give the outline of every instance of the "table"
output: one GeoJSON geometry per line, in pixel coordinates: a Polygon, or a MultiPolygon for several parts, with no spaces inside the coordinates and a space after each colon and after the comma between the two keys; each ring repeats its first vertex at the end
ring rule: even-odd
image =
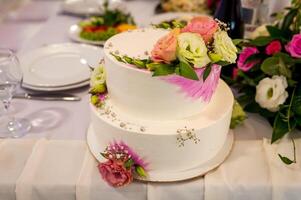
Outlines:
{"type": "MultiPolygon", "coordinates": [[[[33,127],[29,134],[21,140],[0,140],[0,147],[3,151],[0,155],[0,199],[126,199],[148,199],[152,200],[159,199],[250,199],[300,199],[301,193],[301,169],[299,172],[293,171],[301,167],[299,161],[293,168],[284,166],[277,157],[277,152],[282,152],[291,157],[291,144],[284,139],[282,143],[271,146],[268,139],[262,138],[270,138],[271,129],[265,120],[256,115],[250,115],[246,123],[235,130],[235,144],[231,154],[227,160],[221,167],[205,176],[186,181],[174,183],[144,183],[136,182],[128,187],[117,190],[109,187],[96,175],[94,162],[85,145],[86,132],[90,121],[89,112],[89,105],[88,88],[84,87],[70,92],[82,97],[81,102],[55,102],[20,100],[13,100],[12,111],[17,116],[27,118],[31,120],[33,127]],[[27,174],[32,166],[42,166],[35,161],[42,147],[44,153],[50,156],[59,153],[52,147],[62,148],[66,150],[58,159],[63,162],[67,156],[71,159],[63,165],[58,164],[61,168],[52,168],[53,173],[60,173],[62,168],[66,168],[73,163],[78,163],[79,167],[73,170],[70,179],[62,180],[61,184],[55,185],[45,182],[36,182],[30,185],[32,188],[25,187],[28,180],[27,174]],[[10,181],[1,180],[7,173],[1,170],[1,161],[8,159],[10,155],[20,156],[24,159],[18,159],[18,166],[23,166],[15,170],[20,174],[11,177],[10,181]],[[15,146],[26,149],[22,153],[16,150],[15,146]]],[[[65,42],[71,42],[67,35],[69,25],[76,23],[80,18],[60,14],[60,1],[48,1],[34,1],[27,3],[27,11],[20,17],[16,14],[10,17],[0,25],[0,44],[13,48],[16,52],[21,53],[43,45],[65,42]],[[37,8],[45,8],[45,4],[48,4],[47,14],[30,16],[30,12],[37,8]]],[[[144,20],[152,16],[157,1],[126,1],[128,8],[134,16],[137,22],[143,24],[144,20]]],[[[298,158],[301,161],[301,141],[297,139],[298,158]]],[[[38,167],[32,177],[38,177],[38,167]]],[[[55,165],[56,157],[48,163],[55,165]]]]}

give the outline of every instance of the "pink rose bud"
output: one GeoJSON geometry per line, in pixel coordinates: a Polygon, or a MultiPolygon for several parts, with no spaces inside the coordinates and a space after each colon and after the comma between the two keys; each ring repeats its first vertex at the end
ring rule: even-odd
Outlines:
{"type": "Polygon", "coordinates": [[[282,47],[280,41],[276,40],[274,41],[273,41],[266,47],[265,51],[267,55],[273,55],[281,51],[282,47]]]}
{"type": "Polygon", "coordinates": [[[131,169],[127,170],[123,165],[125,163],[119,163],[112,160],[108,160],[108,161],[103,163],[99,163],[98,168],[99,171],[102,177],[110,186],[115,187],[119,187],[124,186],[132,182],[133,178],[132,174],[131,169]]]}
{"type": "Polygon", "coordinates": [[[250,56],[254,54],[259,53],[258,49],[254,47],[247,47],[243,49],[239,56],[239,58],[237,62],[237,67],[243,71],[249,71],[253,66],[259,62],[260,61],[254,60],[255,61],[246,62],[246,61],[250,56]]]}
{"type": "Polygon", "coordinates": [[[289,52],[292,57],[301,58],[301,34],[295,34],[292,39],[285,47],[286,51],[289,52]]]}
{"type": "Polygon", "coordinates": [[[217,30],[218,28],[218,24],[213,18],[206,16],[200,16],[193,18],[181,31],[181,32],[185,32],[198,33],[202,37],[206,44],[212,40],[214,34],[217,30]]]}
{"type": "Polygon", "coordinates": [[[180,33],[180,29],[174,29],[167,35],[162,38],[155,44],[154,48],[151,53],[151,59],[156,62],[160,62],[169,63],[174,60],[176,59],[177,38],[177,37],[180,33]]]}

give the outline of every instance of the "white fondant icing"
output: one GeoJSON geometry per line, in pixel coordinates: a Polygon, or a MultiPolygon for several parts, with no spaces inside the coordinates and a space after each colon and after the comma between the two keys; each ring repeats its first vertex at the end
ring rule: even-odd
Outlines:
{"type": "Polygon", "coordinates": [[[204,103],[201,99],[195,100],[185,96],[177,86],[164,81],[156,77],[152,77],[152,73],[146,70],[141,70],[118,61],[109,53],[112,52],[133,57],[137,57],[144,58],[148,56],[156,41],[168,32],[161,30],[147,29],[143,30],[139,30],[123,33],[117,35],[108,40],[105,45],[105,65],[107,77],[108,98],[103,108],[98,109],[91,105],[91,115],[93,134],[88,137],[93,139],[93,146],[89,143],[91,149],[95,152],[96,145],[100,153],[110,143],[115,140],[121,140],[133,149],[138,155],[146,160],[149,164],[148,170],[149,174],[161,174],[159,173],[177,174],[182,171],[186,171],[195,167],[204,167],[218,156],[226,141],[230,123],[234,98],[230,88],[220,79],[217,89],[209,103],[204,103]]]}
{"type": "Polygon", "coordinates": [[[149,170],[154,171],[163,171],[170,172],[188,169],[205,163],[216,155],[223,146],[227,137],[231,117],[233,101],[233,96],[231,91],[227,85],[222,81],[220,81],[217,91],[208,105],[198,115],[188,118],[179,120],[159,121],[146,120],[129,115],[118,108],[109,99],[104,110],[99,110],[91,105],[92,115],[92,122],[95,134],[100,146],[104,147],[114,140],[122,140],[143,158],[150,163],[149,170]],[[184,141],[184,146],[181,146],[178,138],[180,138],[179,129],[186,129],[190,130],[194,129],[192,138],[184,141]],[[140,131],[140,127],[145,127],[144,131],[140,131]]]}
{"type": "Polygon", "coordinates": [[[156,42],[163,36],[167,34],[167,30],[155,29],[140,29],[135,31],[127,32],[119,34],[109,39],[105,45],[105,66],[107,73],[107,85],[111,100],[121,111],[138,118],[158,121],[163,120],[168,120],[181,119],[195,115],[201,112],[207,103],[200,99],[194,99],[185,95],[178,86],[167,82],[157,77],[152,77],[152,72],[143,69],[139,69],[133,66],[117,61],[110,53],[112,52],[121,55],[127,55],[131,57],[136,57],[144,58],[148,57],[156,42]]]}

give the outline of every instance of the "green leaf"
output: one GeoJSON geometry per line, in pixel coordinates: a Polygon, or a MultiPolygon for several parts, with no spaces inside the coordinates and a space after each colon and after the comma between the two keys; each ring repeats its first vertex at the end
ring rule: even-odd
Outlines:
{"type": "Polygon", "coordinates": [[[179,67],[180,75],[186,78],[194,80],[199,80],[199,79],[196,73],[192,67],[188,64],[184,62],[180,62],[179,67]]]}
{"type": "Polygon", "coordinates": [[[205,70],[203,74],[203,81],[205,81],[209,75],[211,71],[212,67],[212,65],[209,65],[209,66],[205,68],[205,70]]]}
{"type": "Polygon", "coordinates": [[[294,64],[294,60],[291,56],[286,53],[280,52],[277,53],[273,56],[281,58],[285,63],[286,64],[290,64],[288,65],[293,64],[294,64]]]}
{"type": "Polygon", "coordinates": [[[290,159],[286,157],[281,155],[282,154],[278,154],[278,155],[282,161],[284,163],[288,165],[292,164],[293,163],[295,162],[290,159]]]}
{"type": "Polygon", "coordinates": [[[101,155],[102,156],[107,159],[108,159],[107,154],[102,152],[100,153],[101,155]]]}
{"type": "Polygon", "coordinates": [[[289,130],[288,123],[281,118],[279,113],[278,113],[274,121],[273,127],[273,131],[271,143],[273,143],[282,138],[285,134],[289,132],[289,130]]]}
{"type": "Polygon", "coordinates": [[[115,58],[117,61],[125,63],[125,61],[119,56],[113,53],[110,54],[114,57],[115,57],[115,58]]]}
{"type": "Polygon", "coordinates": [[[130,64],[134,64],[133,61],[133,59],[127,56],[124,56],[123,58],[126,62],[130,64]]]}
{"type": "Polygon", "coordinates": [[[279,58],[274,57],[270,57],[266,59],[265,59],[261,65],[261,70],[265,73],[269,75],[278,75],[279,73],[278,67],[279,63],[279,58]]]}
{"type": "Polygon", "coordinates": [[[301,84],[299,84],[296,89],[294,98],[292,104],[292,109],[294,113],[300,116],[301,116],[301,84]]]}
{"type": "Polygon", "coordinates": [[[277,39],[285,40],[286,36],[285,32],[280,30],[280,29],[274,26],[266,26],[267,30],[272,38],[277,39]]]}
{"type": "Polygon", "coordinates": [[[294,19],[298,12],[298,11],[297,7],[296,9],[292,9],[288,12],[283,20],[282,26],[281,29],[285,31],[289,29],[289,28],[293,22],[294,19]]]}
{"type": "Polygon", "coordinates": [[[124,164],[124,166],[128,171],[134,164],[134,160],[132,158],[128,159],[124,164]]]}
{"type": "Polygon", "coordinates": [[[145,63],[141,60],[137,59],[133,59],[132,62],[133,64],[139,68],[145,68],[146,67],[145,63]]]}
{"type": "Polygon", "coordinates": [[[259,53],[255,53],[257,54],[254,54],[248,57],[245,61],[245,63],[247,63],[253,61],[259,60],[264,58],[265,56],[266,55],[259,53]]]}
{"type": "Polygon", "coordinates": [[[250,41],[250,45],[258,46],[261,47],[259,46],[264,46],[270,43],[273,39],[273,38],[266,36],[262,36],[260,37],[259,37],[255,39],[250,41]]]}
{"type": "Polygon", "coordinates": [[[232,64],[230,62],[224,61],[220,61],[213,63],[221,66],[226,66],[232,64]]]}
{"type": "Polygon", "coordinates": [[[144,167],[142,167],[138,165],[138,166],[135,167],[135,170],[137,174],[141,177],[147,177],[147,175],[144,169],[142,168],[144,167]]]}
{"type": "Polygon", "coordinates": [[[300,126],[301,126],[301,116],[299,115],[295,115],[295,120],[297,125],[300,126]]]}
{"type": "Polygon", "coordinates": [[[233,39],[232,41],[235,46],[240,44],[241,43],[245,41],[244,39],[233,39]]]}
{"type": "Polygon", "coordinates": [[[178,65],[175,70],[175,73],[178,75],[180,75],[180,67],[178,65]]]}
{"type": "Polygon", "coordinates": [[[281,57],[275,56],[271,57],[270,57],[266,59],[265,59],[261,65],[261,69],[265,74],[273,76],[274,75],[282,75],[286,77],[291,78],[292,74],[291,71],[286,65],[281,57]]]}
{"type": "Polygon", "coordinates": [[[153,71],[162,65],[161,63],[148,63],[147,65],[146,63],[146,68],[151,71],[153,71]]]}
{"type": "Polygon", "coordinates": [[[159,64],[156,69],[155,68],[153,75],[151,76],[164,76],[172,74],[175,72],[175,68],[171,65],[165,64],[159,64]]]}

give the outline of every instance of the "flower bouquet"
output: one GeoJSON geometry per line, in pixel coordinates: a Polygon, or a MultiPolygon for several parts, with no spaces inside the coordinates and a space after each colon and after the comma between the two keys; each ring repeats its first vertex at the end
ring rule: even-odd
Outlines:
{"type": "MultiPolygon", "coordinates": [[[[266,26],[267,35],[263,36],[259,36],[251,40],[235,40],[234,42],[239,49],[240,53],[237,63],[237,67],[234,67],[231,75],[227,74],[223,74],[223,78],[237,90],[237,99],[244,107],[245,112],[258,113],[262,116],[267,119],[273,128],[273,132],[271,142],[273,143],[281,138],[286,134],[296,129],[300,130],[301,126],[301,36],[300,32],[301,18],[301,12],[300,14],[301,5],[300,1],[293,1],[292,5],[281,20],[274,25],[266,26]]],[[[282,161],[289,165],[297,160],[291,160],[279,154],[282,161]]]]}
{"type": "Polygon", "coordinates": [[[179,86],[186,95],[193,98],[201,98],[205,101],[209,101],[217,86],[220,75],[221,66],[224,66],[235,62],[237,57],[237,50],[231,39],[227,33],[227,28],[225,24],[206,16],[200,16],[192,19],[187,25],[182,28],[176,28],[172,29],[162,38],[158,40],[150,54],[152,55],[148,58],[142,59],[129,57],[125,55],[114,54],[113,51],[111,54],[119,61],[144,70],[148,70],[152,72],[154,77],[159,77],[168,82],[179,86]]]}

